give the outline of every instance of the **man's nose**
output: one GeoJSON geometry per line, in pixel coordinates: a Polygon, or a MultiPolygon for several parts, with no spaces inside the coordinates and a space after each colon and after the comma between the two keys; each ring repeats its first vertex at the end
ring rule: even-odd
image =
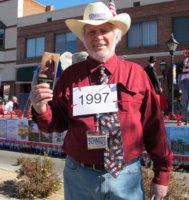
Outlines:
{"type": "Polygon", "coordinates": [[[95,33],[95,37],[98,38],[104,37],[103,36],[103,35],[101,31],[96,31],[95,33]]]}

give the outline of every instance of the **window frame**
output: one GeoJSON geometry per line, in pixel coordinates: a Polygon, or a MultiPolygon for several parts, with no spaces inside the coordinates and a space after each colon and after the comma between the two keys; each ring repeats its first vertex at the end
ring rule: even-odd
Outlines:
{"type": "Polygon", "coordinates": [[[43,53],[45,50],[45,37],[43,36],[38,36],[34,37],[29,37],[25,39],[26,43],[25,41],[25,58],[29,59],[41,57],[43,53]],[[34,49],[35,47],[34,56],[28,56],[28,41],[31,40],[34,39],[35,40],[34,49]],[[37,41],[36,40],[40,38],[43,38],[43,42],[44,44],[43,45],[43,49],[41,50],[41,54],[38,55],[36,49],[37,51],[37,41]]]}
{"type": "MultiPolygon", "coordinates": [[[[158,20],[156,19],[152,19],[152,20],[137,22],[133,23],[131,26],[130,30],[128,31],[127,38],[127,48],[131,48],[150,47],[157,46],[158,44],[158,20]],[[145,36],[144,34],[141,33],[144,31],[144,27],[142,27],[146,24],[144,23],[149,23],[147,24],[148,26],[151,24],[148,24],[153,22],[155,22],[155,24],[154,24],[156,27],[156,36],[155,41],[154,43],[150,42],[147,44],[145,44],[146,37],[144,39],[143,35],[145,36]],[[140,38],[139,38],[140,40],[138,44],[133,46],[129,45],[129,37],[130,33],[129,32],[131,29],[133,25],[138,25],[140,30],[139,31],[140,38]]],[[[149,37],[147,38],[150,39],[150,38],[154,40],[153,38],[149,37]]],[[[150,32],[148,30],[148,36],[150,32]]],[[[155,34],[151,34],[151,36],[153,35],[155,34]]],[[[133,35],[132,33],[131,35],[133,35]]]]}
{"type": "MultiPolygon", "coordinates": [[[[189,36],[188,36],[187,41],[183,40],[183,35],[181,32],[181,36],[178,36],[178,33],[174,32],[177,31],[183,31],[183,28],[186,28],[186,24],[183,25],[182,29],[174,26],[176,25],[174,24],[175,20],[179,19],[183,20],[181,19],[188,19],[188,23],[189,21],[189,15],[185,16],[181,16],[173,17],[172,20],[172,28],[174,36],[179,43],[185,44],[189,44],[189,36]]],[[[185,33],[188,31],[189,31],[189,26],[188,24],[188,30],[186,30],[185,29],[185,33]]],[[[181,25],[181,22],[177,23],[180,25],[181,25]]],[[[189,34],[186,34],[187,35],[189,34]]]]}
{"type": "MultiPolygon", "coordinates": [[[[54,36],[54,51],[61,54],[65,52],[66,51],[70,51],[68,52],[75,53],[77,50],[77,37],[71,32],[58,32],[60,33],[55,33],[54,36]],[[62,50],[61,52],[60,52],[58,48],[57,45],[57,36],[60,35],[66,36],[66,39],[64,36],[63,40],[64,38],[64,42],[68,45],[65,45],[65,49],[63,49],[63,51],[61,48],[60,50],[62,50]],[[68,44],[69,39],[68,41],[67,39],[67,35],[70,34],[72,35],[72,38],[73,36],[75,40],[69,40],[76,43],[74,45],[74,50],[70,50],[72,49],[68,47],[69,42],[68,44]]],[[[62,46],[64,46],[63,44],[62,46]]]]}

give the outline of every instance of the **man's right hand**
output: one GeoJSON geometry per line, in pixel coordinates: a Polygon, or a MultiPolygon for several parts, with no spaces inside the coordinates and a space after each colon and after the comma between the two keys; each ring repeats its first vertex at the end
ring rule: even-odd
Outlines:
{"type": "Polygon", "coordinates": [[[38,114],[44,114],[42,113],[46,112],[46,108],[47,110],[46,106],[48,102],[52,100],[53,96],[53,91],[50,89],[48,84],[46,83],[40,83],[42,84],[35,85],[32,89],[30,93],[30,97],[29,97],[31,101],[31,103],[33,107],[38,114]]]}

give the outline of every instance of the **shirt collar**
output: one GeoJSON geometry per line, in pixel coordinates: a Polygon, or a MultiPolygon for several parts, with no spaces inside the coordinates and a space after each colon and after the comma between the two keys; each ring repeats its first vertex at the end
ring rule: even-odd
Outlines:
{"type": "Polygon", "coordinates": [[[89,72],[92,73],[95,71],[102,65],[108,70],[110,74],[113,74],[117,67],[118,57],[115,55],[114,55],[105,63],[101,63],[95,60],[89,56],[87,59],[87,61],[86,61],[88,66],[89,72]]]}

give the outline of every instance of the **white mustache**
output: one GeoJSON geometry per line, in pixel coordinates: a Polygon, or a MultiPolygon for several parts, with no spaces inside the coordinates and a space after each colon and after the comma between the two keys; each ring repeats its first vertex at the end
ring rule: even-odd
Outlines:
{"type": "Polygon", "coordinates": [[[95,43],[94,46],[103,46],[107,44],[104,43],[95,43]]]}

